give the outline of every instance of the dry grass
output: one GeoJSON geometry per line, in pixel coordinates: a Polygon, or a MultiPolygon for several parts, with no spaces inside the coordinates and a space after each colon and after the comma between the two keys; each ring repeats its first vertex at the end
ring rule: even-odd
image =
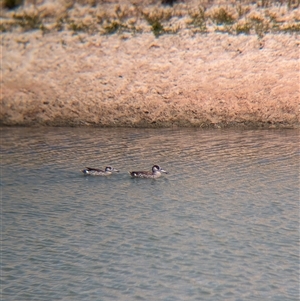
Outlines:
{"type": "Polygon", "coordinates": [[[18,0],[2,0],[2,15],[0,26],[2,32],[41,30],[45,33],[56,31],[86,32],[90,34],[121,34],[125,32],[134,34],[151,32],[157,37],[166,34],[174,34],[187,30],[193,33],[221,32],[232,34],[255,34],[260,38],[269,33],[299,33],[300,16],[299,7],[300,0],[282,0],[277,2],[264,0],[238,2],[234,1],[193,1],[193,0],[175,3],[172,7],[160,5],[161,1],[103,1],[91,0],[73,1],[69,0],[59,1],[35,1],[35,6],[28,1],[26,5],[20,6],[14,10],[8,9],[13,3],[20,4],[18,0]]]}

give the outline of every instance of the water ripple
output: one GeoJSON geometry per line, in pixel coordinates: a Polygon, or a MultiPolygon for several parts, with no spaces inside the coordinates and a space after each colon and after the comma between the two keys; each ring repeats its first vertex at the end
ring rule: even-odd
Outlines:
{"type": "Polygon", "coordinates": [[[259,131],[172,129],[26,128],[1,128],[2,249],[2,293],[5,300],[236,300],[298,300],[299,224],[299,139],[297,130],[259,131]],[[151,169],[152,164],[159,164],[170,173],[156,180],[131,179],[126,172],[131,169],[151,169]],[[111,165],[121,170],[120,174],[106,178],[84,177],[79,170],[86,166],[104,167],[111,165]]]}

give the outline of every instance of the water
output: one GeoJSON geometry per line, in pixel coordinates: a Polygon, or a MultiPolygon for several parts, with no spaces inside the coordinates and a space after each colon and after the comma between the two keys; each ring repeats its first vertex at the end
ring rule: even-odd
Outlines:
{"type": "Polygon", "coordinates": [[[230,130],[166,129],[30,128],[1,128],[1,170],[2,296],[3,300],[212,300],[299,300],[299,132],[295,130],[268,130],[246,131],[230,130]],[[150,170],[153,164],[158,164],[170,173],[156,180],[130,178],[126,171],[140,169],[150,170]],[[122,172],[108,177],[86,177],[79,171],[87,166],[103,168],[110,164],[122,172]]]}

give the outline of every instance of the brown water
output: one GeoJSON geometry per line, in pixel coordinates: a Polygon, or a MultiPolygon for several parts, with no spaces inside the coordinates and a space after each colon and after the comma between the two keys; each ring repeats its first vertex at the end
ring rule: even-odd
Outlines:
{"type": "Polygon", "coordinates": [[[4,300],[299,300],[299,134],[298,130],[239,131],[235,130],[157,129],[40,128],[1,128],[1,154],[2,296],[4,300]],[[153,164],[159,164],[170,173],[156,180],[131,179],[126,171],[134,169],[150,169],[153,164]],[[109,177],[85,177],[79,171],[86,166],[102,168],[110,164],[121,171],[109,177]]]}

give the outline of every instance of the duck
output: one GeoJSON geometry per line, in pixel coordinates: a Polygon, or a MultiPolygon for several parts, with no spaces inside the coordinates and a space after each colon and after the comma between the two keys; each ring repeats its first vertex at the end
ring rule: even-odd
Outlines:
{"type": "Polygon", "coordinates": [[[94,168],[86,167],[87,168],[81,171],[86,175],[101,176],[106,176],[110,175],[114,172],[118,172],[120,171],[110,166],[106,166],[104,171],[99,169],[94,168]]]}
{"type": "Polygon", "coordinates": [[[155,179],[161,176],[162,173],[164,173],[168,174],[168,172],[162,169],[161,168],[161,167],[157,165],[153,165],[152,170],[153,171],[131,171],[128,173],[132,176],[130,177],[139,178],[150,178],[155,179]]]}

